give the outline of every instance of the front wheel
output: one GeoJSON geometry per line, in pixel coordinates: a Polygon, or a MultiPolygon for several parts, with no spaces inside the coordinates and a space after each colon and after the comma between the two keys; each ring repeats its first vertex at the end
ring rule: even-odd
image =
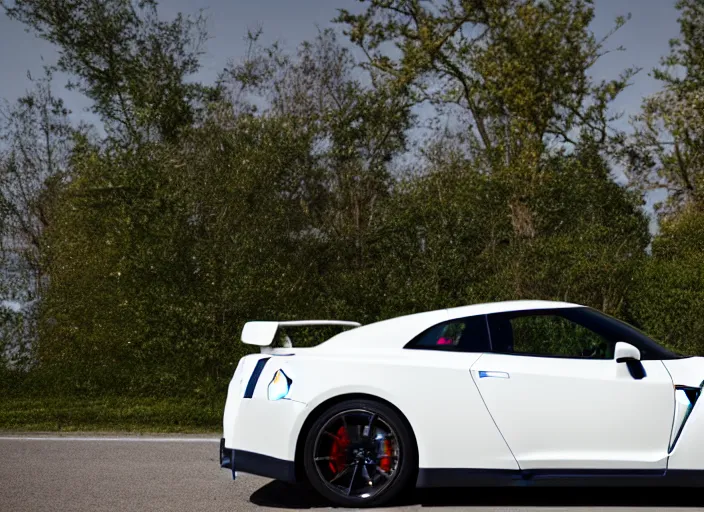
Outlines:
{"type": "Polygon", "coordinates": [[[412,435],[406,423],[394,410],[382,403],[371,400],[349,400],[333,406],[319,417],[312,426],[306,438],[304,453],[304,466],[309,482],[321,495],[338,505],[346,507],[365,507],[378,506],[389,502],[409,485],[417,467],[417,457],[412,435]]]}

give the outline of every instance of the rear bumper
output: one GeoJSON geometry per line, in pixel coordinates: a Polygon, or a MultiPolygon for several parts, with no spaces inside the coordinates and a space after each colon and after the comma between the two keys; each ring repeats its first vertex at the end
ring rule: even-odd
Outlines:
{"type": "Polygon", "coordinates": [[[286,482],[293,483],[296,481],[295,472],[295,466],[294,462],[275,458],[270,456],[260,454],[241,450],[232,449],[225,446],[225,440],[223,437],[220,442],[220,468],[229,469],[232,473],[235,480],[237,472],[242,472],[274,479],[286,482]]]}
{"type": "Polygon", "coordinates": [[[233,466],[232,452],[233,450],[225,448],[225,439],[224,437],[220,439],[219,455],[219,459],[221,468],[230,469],[234,469],[233,466]]]}

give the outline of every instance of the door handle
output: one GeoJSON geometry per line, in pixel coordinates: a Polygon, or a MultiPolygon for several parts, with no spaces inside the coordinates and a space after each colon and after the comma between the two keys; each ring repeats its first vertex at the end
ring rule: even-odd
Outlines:
{"type": "Polygon", "coordinates": [[[509,374],[507,372],[495,371],[478,371],[479,378],[501,378],[506,379],[510,378],[509,374]]]}

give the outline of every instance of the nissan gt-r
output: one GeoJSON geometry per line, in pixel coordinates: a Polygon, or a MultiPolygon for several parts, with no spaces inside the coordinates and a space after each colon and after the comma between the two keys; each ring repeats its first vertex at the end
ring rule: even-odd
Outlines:
{"type": "Polygon", "coordinates": [[[483,486],[699,486],[704,485],[704,409],[696,407],[704,379],[704,359],[672,353],[632,326],[589,307],[569,303],[540,301],[516,301],[473,305],[419,313],[364,325],[355,322],[318,320],[246,322],[242,332],[242,343],[260,346],[260,352],[241,358],[228,388],[220,447],[220,465],[233,472],[251,473],[290,482],[306,482],[334,504],[355,507],[386,504],[409,486],[426,487],[483,486]],[[308,332],[317,326],[336,326],[340,332],[314,347],[295,347],[291,337],[301,327],[308,332]]]}

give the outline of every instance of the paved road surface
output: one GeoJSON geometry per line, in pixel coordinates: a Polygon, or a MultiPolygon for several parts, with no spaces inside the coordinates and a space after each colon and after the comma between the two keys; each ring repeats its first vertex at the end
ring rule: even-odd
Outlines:
{"type": "MultiPolygon", "coordinates": [[[[102,436],[96,438],[65,439],[0,438],[0,512],[43,511],[81,512],[120,511],[218,511],[244,512],[272,510],[327,509],[327,505],[305,490],[254,476],[240,475],[234,483],[229,473],[218,468],[218,441],[188,436],[185,441],[168,441],[168,437],[119,439],[102,436]]],[[[475,511],[553,511],[562,510],[597,511],[704,510],[704,490],[681,492],[658,489],[632,490],[569,490],[521,489],[471,490],[412,491],[394,510],[419,512],[460,510],[475,511]]]]}

